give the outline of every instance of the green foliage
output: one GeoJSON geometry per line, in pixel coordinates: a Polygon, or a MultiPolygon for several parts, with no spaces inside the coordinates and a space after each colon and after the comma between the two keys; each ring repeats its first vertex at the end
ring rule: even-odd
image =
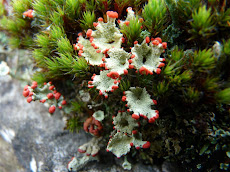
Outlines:
{"type": "Polygon", "coordinates": [[[213,17],[211,13],[211,9],[206,9],[208,8],[204,5],[197,10],[199,11],[195,11],[192,15],[192,19],[193,19],[191,23],[192,29],[191,28],[190,32],[192,35],[191,39],[197,38],[201,36],[203,39],[211,36],[216,33],[214,33],[214,28],[213,17]]]}
{"type": "Polygon", "coordinates": [[[157,92],[158,96],[164,95],[166,92],[167,94],[167,92],[169,88],[169,84],[164,81],[157,84],[157,92]]]}
{"type": "Polygon", "coordinates": [[[226,55],[230,55],[230,39],[228,39],[224,44],[224,50],[223,50],[226,55]]]}
{"type": "Polygon", "coordinates": [[[73,52],[73,48],[68,39],[66,38],[61,37],[57,42],[57,47],[58,45],[57,49],[59,53],[63,54],[67,54],[67,55],[72,53],[73,52]]]}
{"type": "Polygon", "coordinates": [[[83,30],[93,29],[94,28],[93,23],[94,22],[96,21],[95,13],[94,12],[86,11],[83,13],[83,19],[79,21],[82,23],[80,25],[83,30]]]}
{"type": "Polygon", "coordinates": [[[32,80],[36,81],[39,85],[42,85],[46,82],[48,82],[48,79],[45,73],[41,72],[35,72],[32,78],[32,80]]]}
{"type": "Polygon", "coordinates": [[[80,128],[81,130],[82,124],[79,119],[79,117],[75,116],[74,117],[70,117],[68,120],[67,118],[66,125],[65,129],[69,130],[71,132],[79,132],[80,128]]]}
{"type": "Polygon", "coordinates": [[[167,23],[166,18],[167,20],[167,13],[166,15],[167,10],[164,0],[150,0],[147,5],[145,5],[143,10],[142,15],[144,19],[144,25],[148,30],[151,34],[151,35],[155,36],[159,33],[166,27],[165,23],[167,23]]]}
{"type": "Polygon", "coordinates": [[[211,49],[207,49],[209,50],[202,50],[202,51],[200,50],[195,52],[194,55],[193,64],[195,68],[194,70],[202,72],[213,69],[215,66],[215,59],[213,55],[213,51],[212,53],[211,49]]]}
{"type": "Polygon", "coordinates": [[[129,25],[124,25],[121,31],[125,36],[127,40],[127,45],[129,46],[133,45],[134,41],[137,41],[142,42],[142,40],[140,36],[140,35],[142,31],[141,27],[142,23],[140,22],[139,21],[139,20],[137,16],[135,19],[130,20],[129,25]]]}
{"type": "Polygon", "coordinates": [[[221,103],[228,104],[230,104],[230,88],[225,88],[227,89],[222,90],[219,92],[218,92],[216,96],[218,101],[221,103]]]}
{"type": "Polygon", "coordinates": [[[194,88],[190,87],[189,87],[185,90],[184,91],[185,101],[190,102],[188,103],[193,103],[198,102],[198,101],[200,97],[200,95],[199,91],[194,88]]]}
{"type": "Polygon", "coordinates": [[[13,11],[17,13],[16,14],[22,18],[22,13],[26,11],[31,8],[31,7],[33,0],[13,0],[12,3],[13,11]]]}
{"type": "Polygon", "coordinates": [[[78,1],[74,0],[66,0],[65,14],[67,14],[69,18],[75,19],[79,17],[80,15],[80,1],[76,0],[78,1]]]}

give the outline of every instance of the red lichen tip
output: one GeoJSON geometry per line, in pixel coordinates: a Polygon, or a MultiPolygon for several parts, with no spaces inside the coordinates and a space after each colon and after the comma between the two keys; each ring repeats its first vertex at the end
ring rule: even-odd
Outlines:
{"type": "Polygon", "coordinates": [[[125,38],[123,37],[121,39],[123,44],[124,42],[125,44],[125,38]]]}
{"type": "Polygon", "coordinates": [[[88,37],[91,37],[92,31],[92,29],[88,29],[86,33],[87,38],[88,37]]]}
{"type": "Polygon", "coordinates": [[[93,37],[90,37],[90,43],[92,43],[94,39],[93,37]]]}
{"type": "Polygon", "coordinates": [[[33,80],[31,88],[33,89],[37,88],[37,83],[38,82],[34,81],[33,80]]]}
{"type": "Polygon", "coordinates": [[[136,119],[136,120],[140,118],[140,116],[136,114],[132,114],[132,118],[136,119]]]}
{"type": "Polygon", "coordinates": [[[152,100],[155,105],[157,105],[157,101],[153,99],[152,100]]]}
{"type": "Polygon", "coordinates": [[[131,56],[131,58],[132,60],[135,56],[133,53],[131,56]]]}
{"type": "Polygon", "coordinates": [[[96,22],[94,22],[93,25],[95,27],[97,27],[98,23],[96,22]]]}
{"type": "Polygon", "coordinates": [[[62,105],[66,105],[67,104],[66,100],[63,100],[62,103],[62,105]]]}
{"type": "Polygon", "coordinates": [[[27,100],[28,104],[29,103],[33,100],[32,97],[28,97],[27,100]]]}
{"type": "Polygon", "coordinates": [[[34,10],[30,9],[26,11],[23,13],[23,16],[30,18],[33,18],[33,14],[34,10]]]}
{"type": "Polygon", "coordinates": [[[130,21],[129,23],[129,21],[125,21],[124,24],[127,26],[129,26],[130,21]]]}
{"type": "Polygon", "coordinates": [[[156,71],[157,74],[160,74],[161,73],[161,69],[159,68],[157,68],[156,71]]]}
{"type": "Polygon", "coordinates": [[[162,45],[162,46],[165,50],[167,47],[167,42],[163,42],[162,45]]]}
{"type": "Polygon", "coordinates": [[[154,45],[159,45],[159,41],[157,40],[153,40],[152,43],[154,45]]]}
{"type": "Polygon", "coordinates": [[[55,112],[56,107],[55,106],[51,106],[49,109],[49,113],[51,113],[51,114],[55,112]]]}
{"type": "Polygon", "coordinates": [[[40,100],[41,103],[45,103],[46,101],[46,99],[44,99],[40,100]]]}
{"type": "Polygon", "coordinates": [[[143,22],[143,18],[139,18],[139,22],[142,23],[143,22]]]}
{"type": "Polygon", "coordinates": [[[51,93],[48,93],[47,96],[48,99],[51,99],[55,96],[51,93]]]}
{"type": "Polygon", "coordinates": [[[140,74],[144,74],[148,75],[148,74],[152,75],[153,73],[149,70],[142,66],[139,70],[140,74]]]}
{"type": "Polygon", "coordinates": [[[30,91],[29,96],[31,96],[35,93],[31,92],[30,91]]]}
{"type": "Polygon", "coordinates": [[[23,96],[25,97],[29,96],[30,91],[28,89],[23,91],[23,96]]]}
{"type": "Polygon", "coordinates": [[[158,68],[166,66],[165,65],[165,63],[160,63],[158,66],[158,68]]]}
{"type": "Polygon", "coordinates": [[[137,130],[133,130],[132,132],[134,135],[138,133],[138,131],[137,130]]]}
{"type": "Polygon", "coordinates": [[[148,37],[145,38],[147,44],[148,43],[150,42],[150,38],[148,37]]]}
{"type": "Polygon", "coordinates": [[[118,13],[113,11],[107,11],[107,13],[106,13],[108,17],[113,18],[118,18],[118,13]]]}
{"type": "Polygon", "coordinates": [[[145,149],[150,147],[150,145],[151,145],[149,141],[148,141],[141,147],[145,149]]]}
{"type": "Polygon", "coordinates": [[[135,148],[138,150],[141,148],[138,146],[135,148]]]}
{"type": "Polygon", "coordinates": [[[53,90],[54,88],[53,84],[52,86],[49,86],[49,90],[53,90]]]}
{"type": "Polygon", "coordinates": [[[159,41],[159,43],[162,43],[162,39],[159,37],[158,37],[154,39],[159,41]]]}
{"type": "Polygon", "coordinates": [[[132,63],[132,59],[130,59],[127,61],[131,64],[132,63]]]}
{"type": "Polygon", "coordinates": [[[132,141],[130,144],[131,148],[133,145],[132,141]]]}
{"type": "Polygon", "coordinates": [[[107,74],[107,76],[113,79],[115,79],[119,78],[119,76],[118,72],[112,71],[111,72],[107,74]]]}
{"type": "Polygon", "coordinates": [[[128,70],[126,69],[124,69],[124,75],[127,75],[128,74],[128,70]]]}
{"type": "Polygon", "coordinates": [[[99,17],[98,20],[98,22],[103,22],[103,18],[101,17],[99,17]]]}
{"type": "Polygon", "coordinates": [[[155,117],[155,119],[158,119],[159,117],[159,113],[157,113],[155,117]]]}
{"type": "Polygon", "coordinates": [[[134,41],[134,44],[138,44],[138,41],[134,41]]]}
{"type": "Polygon", "coordinates": [[[88,81],[88,84],[91,85],[93,84],[93,81],[88,81]]]}
{"type": "Polygon", "coordinates": [[[126,96],[122,96],[122,100],[123,102],[126,101],[126,96]]]}
{"type": "Polygon", "coordinates": [[[54,96],[57,101],[61,96],[61,93],[57,92],[57,94],[56,92],[54,96]]]}
{"type": "Polygon", "coordinates": [[[78,149],[78,152],[81,153],[85,153],[86,151],[87,150],[78,149]]]}
{"type": "Polygon", "coordinates": [[[133,69],[134,67],[135,66],[130,64],[129,67],[129,69],[133,69]]]}
{"type": "Polygon", "coordinates": [[[151,118],[150,118],[148,122],[150,123],[154,123],[155,122],[155,118],[153,117],[151,118]]]}
{"type": "Polygon", "coordinates": [[[113,89],[115,90],[119,88],[119,86],[115,85],[113,85],[112,88],[113,89]]]}
{"type": "Polygon", "coordinates": [[[24,88],[24,91],[28,90],[28,86],[27,84],[24,88]]]}
{"type": "Polygon", "coordinates": [[[38,82],[34,81],[33,80],[32,85],[37,85],[37,83],[38,82]]]}
{"type": "Polygon", "coordinates": [[[99,53],[102,51],[100,50],[95,51],[98,53],[99,53]]]}
{"type": "Polygon", "coordinates": [[[90,155],[93,157],[97,156],[98,155],[98,151],[97,153],[90,155]]]}

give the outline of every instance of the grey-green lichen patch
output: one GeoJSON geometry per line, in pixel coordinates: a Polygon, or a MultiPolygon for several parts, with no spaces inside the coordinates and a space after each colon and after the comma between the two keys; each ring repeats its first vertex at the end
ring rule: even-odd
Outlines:
{"type": "Polygon", "coordinates": [[[107,19],[108,19],[107,23],[105,23],[102,21],[98,21],[98,25],[96,26],[96,30],[92,32],[92,35],[91,35],[94,39],[93,38],[93,43],[97,46],[103,51],[107,49],[109,49],[113,47],[118,48],[122,47],[121,46],[122,41],[121,38],[123,36],[120,32],[118,28],[116,26],[115,22],[115,18],[112,18],[107,15],[107,19]]]}
{"type": "Polygon", "coordinates": [[[79,42],[82,46],[83,44],[83,53],[81,55],[90,63],[88,64],[95,65],[100,65],[102,63],[102,59],[104,55],[103,54],[101,51],[99,52],[92,46],[89,40],[85,39],[81,36],[79,38],[78,44],[79,42]]]}
{"type": "Polygon", "coordinates": [[[132,59],[132,66],[133,64],[136,69],[141,69],[139,68],[143,67],[151,71],[157,72],[157,69],[163,59],[161,58],[160,57],[161,53],[163,53],[164,49],[161,43],[157,44],[159,45],[154,45],[153,42],[150,42],[149,45],[145,42],[147,41],[145,40],[140,44],[135,44],[133,48],[131,50],[132,54],[136,56],[132,59]]]}
{"type": "Polygon", "coordinates": [[[107,148],[107,150],[112,152],[113,154],[119,158],[120,157],[128,153],[129,152],[131,147],[130,144],[132,142],[133,138],[129,136],[124,134],[125,133],[118,132],[118,134],[117,132],[109,142],[107,148]]]}
{"type": "Polygon", "coordinates": [[[107,92],[108,92],[114,89],[112,88],[114,85],[118,86],[119,82],[115,83],[114,84],[114,79],[111,78],[106,75],[110,72],[107,70],[103,70],[105,71],[100,71],[100,75],[95,75],[95,77],[94,77],[92,85],[95,86],[96,86],[97,89],[101,91],[99,92],[105,96],[108,96],[107,92]]]}
{"type": "Polygon", "coordinates": [[[94,111],[93,117],[97,120],[101,122],[103,121],[105,116],[104,117],[104,112],[100,110],[99,110],[95,112],[94,111]]]}
{"type": "Polygon", "coordinates": [[[130,90],[129,92],[129,90],[125,92],[126,96],[127,106],[128,104],[129,110],[129,111],[133,111],[133,113],[137,115],[141,115],[145,116],[149,119],[156,117],[159,114],[155,111],[157,110],[152,109],[151,106],[154,105],[153,101],[150,96],[146,90],[146,88],[135,87],[131,87],[130,90]]]}
{"type": "Polygon", "coordinates": [[[137,120],[133,119],[129,113],[125,112],[119,112],[116,117],[113,118],[113,124],[115,125],[114,128],[118,131],[125,133],[132,134],[132,132],[137,126],[138,128],[138,124],[137,120]]]}
{"type": "Polygon", "coordinates": [[[128,59],[129,59],[131,55],[124,50],[119,48],[120,49],[116,48],[111,48],[108,52],[108,54],[110,58],[106,58],[106,66],[109,70],[114,71],[116,71],[119,75],[124,74],[124,70],[128,69],[129,65],[128,59]]]}

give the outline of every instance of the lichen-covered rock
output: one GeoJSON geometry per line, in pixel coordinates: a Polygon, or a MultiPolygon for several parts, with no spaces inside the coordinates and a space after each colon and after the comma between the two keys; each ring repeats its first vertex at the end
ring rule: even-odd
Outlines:
{"type": "Polygon", "coordinates": [[[160,58],[160,56],[164,51],[164,50],[167,46],[167,45],[164,41],[162,44],[162,40],[159,38],[153,39],[150,43],[150,39],[149,37],[145,37],[147,38],[140,44],[139,45],[136,41],[134,46],[131,50],[132,54],[131,59],[132,57],[132,65],[142,74],[153,74],[153,71],[158,74],[161,72],[160,66],[161,67],[165,66],[164,65],[164,63],[160,63],[165,60],[162,58],[160,58]]]}
{"type": "Polygon", "coordinates": [[[112,48],[107,52],[109,56],[110,57],[105,59],[105,64],[107,68],[111,71],[117,72],[120,75],[125,73],[126,74],[127,74],[127,70],[129,67],[129,63],[128,59],[132,56],[124,50],[123,49],[113,48],[112,48]]]}
{"type": "Polygon", "coordinates": [[[97,23],[94,25],[96,29],[95,31],[88,30],[88,37],[92,37],[93,38],[92,43],[94,43],[100,50],[104,51],[107,49],[114,48],[112,47],[119,48],[121,47],[122,39],[121,41],[122,35],[119,30],[116,26],[115,21],[118,16],[117,12],[109,11],[107,11],[107,23],[104,23],[102,18],[99,18],[97,23]]]}
{"type": "Polygon", "coordinates": [[[87,157],[88,156],[92,155],[90,156],[95,157],[98,153],[100,149],[99,144],[100,140],[101,142],[102,137],[93,137],[90,141],[82,145],[78,148],[78,152],[82,153],[86,153],[87,157]]]}
{"type": "Polygon", "coordinates": [[[78,54],[79,56],[83,56],[89,64],[94,65],[100,65],[102,63],[102,59],[104,56],[104,55],[101,51],[101,50],[96,48],[93,46],[91,45],[93,45],[90,41],[90,40],[83,38],[80,34],[78,43],[79,44],[75,45],[76,49],[80,50],[79,51],[78,54]]]}
{"type": "Polygon", "coordinates": [[[59,91],[58,93],[55,87],[51,82],[46,83],[45,82],[43,87],[39,87],[36,81],[33,81],[31,86],[27,85],[24,87],[23,94],[24,97],[27,97],[27,102],[29,103],[32,101],[34,101],[38,100],[42,103],[46,103],[49,107],[49,113],[53,114],[55,112],[56,108],[62,109],[66,105],[66,101],[59,91]]]}
{"type": "Polygon", "coordinates": [[[106,99],[108,97],[108,93],[106,92],[113,91],[118,88],[119,83],[118,81],[113,79],[110,77],[108,77],[108,74],[111,73],[107,70],[103,70],[105,71],[100,71],[100,75],[94,75],[92,79],[93,79],[93,81],[89,81],[88,84],[89,84],[88,87],[94,87],[94,86],[99,90],[99,94],[102,95],[104,95],[106,99]]]}
{"type": "Polygon", "coordinates": [[[137,121],[138,120],[133,119],[129,113],[125,112],[118,112],[117,116],[113,117],[113,119],[114,129],[115,129],[120,132],[123,133],[133,134],[132,133],[132,132],[135,128],[139,127],[139,125],[137,121]]]}
{"type": "Polygon", "coordinates": [[[127,101],[128,111],[133,111],[132,117],[135,119],[139,119],[140,117],[141,116],[145,118],[148,118],[149,122],[149,123],[153,123],[159,116],[158,111],[151,108],[153,107],[150,106],[155,105],[155,100],[151,99],[150,95],[148,93],[145,88],[133,87],[132,88],[131,86],[130,91],[129,90],[125,92],[125,96],[123,96],[123,100],[124,99],[127,101]]]}

